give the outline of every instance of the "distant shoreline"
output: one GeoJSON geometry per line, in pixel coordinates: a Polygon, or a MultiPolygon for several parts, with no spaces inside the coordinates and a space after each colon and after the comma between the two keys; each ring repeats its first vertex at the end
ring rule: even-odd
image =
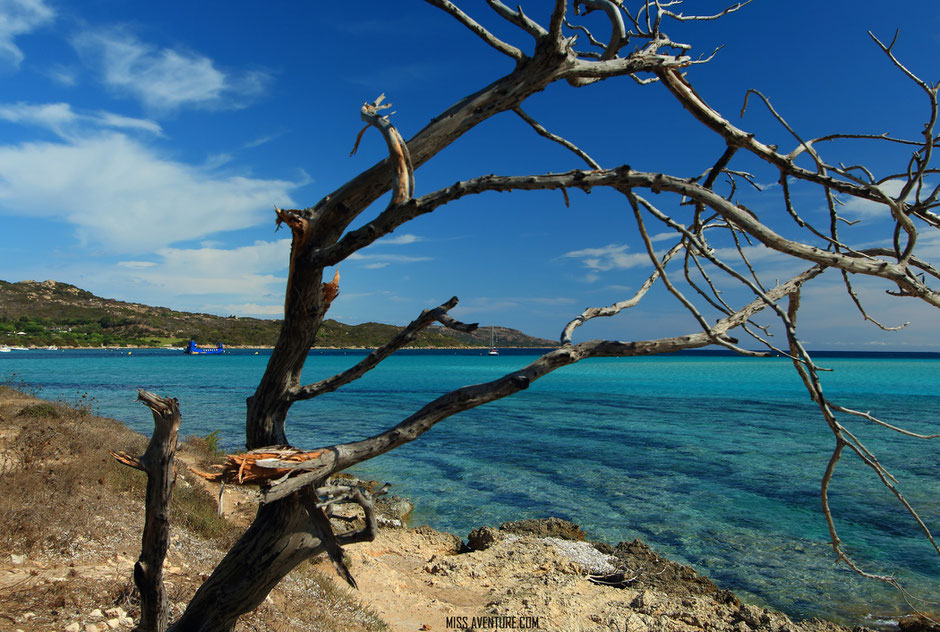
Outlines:
{"type": "MultiPolygon", "coordinates": [[[[935,359],[940,360],[940,351],[855,350],[812,350],[808,352],[815,357],[841,358],[884,357],[935,359]]],[[[56,346],[55,350],[44,346],[27,346],[20,348],[11,348],[11,353],[26,351],[74,351],[78,350],[97,351],[169,351],[182,352],[184,347],[124,346],[92,347],[88,346],[56,346]]],[[[689,349],[671,353],[652,356],[634,356],[636,357],[744,357],[732,351],[725,349],[689,349]]],[[[457,351],[485,351],[491,348],[488,344],[483,346],[439,347],[404,347],[397,351],[416,352],[457,351]]],[[[344,351],[367,352],[374,350],[379,347],[357,347],[313,346],[309,351],[344,351]]],[[[549,352],[560,347],[509,347],[497,346],[498,350],[509,353],[530,351],[544,353],[549,352]]],[[[275,346],[243,345],[226,345],[225,350],[250,351],[271,351],[275,346]]],[[[764,359],[785,359],[784,356],[773,355],[764,359]]],[[[7,356],[4,352],[0,358],[7,356]]]]}

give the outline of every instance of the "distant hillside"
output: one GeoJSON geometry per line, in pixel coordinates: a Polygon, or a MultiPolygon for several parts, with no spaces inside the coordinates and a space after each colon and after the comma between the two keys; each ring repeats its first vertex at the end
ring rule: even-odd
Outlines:
{"type": "MultiPolygon", "coordinates": [[[[181,346],[191,339],[201,344],[213,344],[220,341],[228,345],[245,346],[273,346],[282,321],[184,312],[103,298],[69,284],[49,280],[44,282],[26,281],[15,283],[0,281],[0,344],[12,346],[65,346],[88,347],[113,346],[181,346]]],[[[377,347],[388,341],[401,328],[373,322],[352,326],[326,319],[318,337],[317,347],[377,347]]],[[[469,335],[439,327],[430,327],[419,335],[413,347],[476,347],[489,345],[490,328],[469,335]]],[[[538,347],[555,346],[552,341],[530,337],[516,330],[495,327],[499,347],[538,347]]]]}

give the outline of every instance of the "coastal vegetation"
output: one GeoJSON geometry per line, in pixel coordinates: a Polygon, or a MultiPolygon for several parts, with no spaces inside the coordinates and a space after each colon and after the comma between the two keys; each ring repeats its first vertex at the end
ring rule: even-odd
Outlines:
{"type": "MultiPolygon", "coordinates": [[[[192,339],[204,345],[223,342],[226,346],[269,347],[275,345],[282,320],[183,312],[164,307],[156,307],[104,298],[70,284],[48,280],[43,282],[25,281],[15,283],[0,281],[0,344],[11,346],[103,347],[122,346],[149,347],[182,346],[192,339]]],[[[328,318],[317,335],[316,346],[331,348],[373,348],[383,345],[400,330],[398,326],[373,322],[350,326],[328,318]]],[[[489,344],[489,330],[467,333],[433,327],[419,333],[409,346],[418,348],[483,347],[489,344]]],[[[557,342],[526,335],[514,329],[494,327],[501,347],[553,347],[557,342]]]]}

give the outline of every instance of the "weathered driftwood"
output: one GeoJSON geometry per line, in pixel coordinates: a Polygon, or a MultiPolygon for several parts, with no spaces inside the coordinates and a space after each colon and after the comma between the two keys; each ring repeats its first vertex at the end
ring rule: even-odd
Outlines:
{"type": "Polygon", "coordinates": [[[174,459],[180,422],[179,406],[176,399],[161,397],[153,393],[140,389],[137,398],[150,408],[153,415],[155,428],[144,454],[138,458],[122,452],[111,452],[112,456],[122,463],[146,473],[147,481],[145,508],[145,523],[140,556],[134,567],[134,582],[140,594],[141,614],[137,630],[144,632],[164,632],[168,625],[167,597],[163,580],[163,565],[169,545],[169,505],[175,480],[174,459]]]}

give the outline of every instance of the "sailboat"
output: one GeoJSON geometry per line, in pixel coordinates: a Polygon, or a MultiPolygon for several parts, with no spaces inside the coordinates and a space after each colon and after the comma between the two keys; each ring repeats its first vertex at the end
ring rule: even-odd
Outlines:
{"type": "Polygon", "coordinates": [[[491,327],[491,347],[489,351],[488,350],[488,355],[495,356],[499,355],[499,351],[495,348],[495,336],[494,327],[491,327]]]}

